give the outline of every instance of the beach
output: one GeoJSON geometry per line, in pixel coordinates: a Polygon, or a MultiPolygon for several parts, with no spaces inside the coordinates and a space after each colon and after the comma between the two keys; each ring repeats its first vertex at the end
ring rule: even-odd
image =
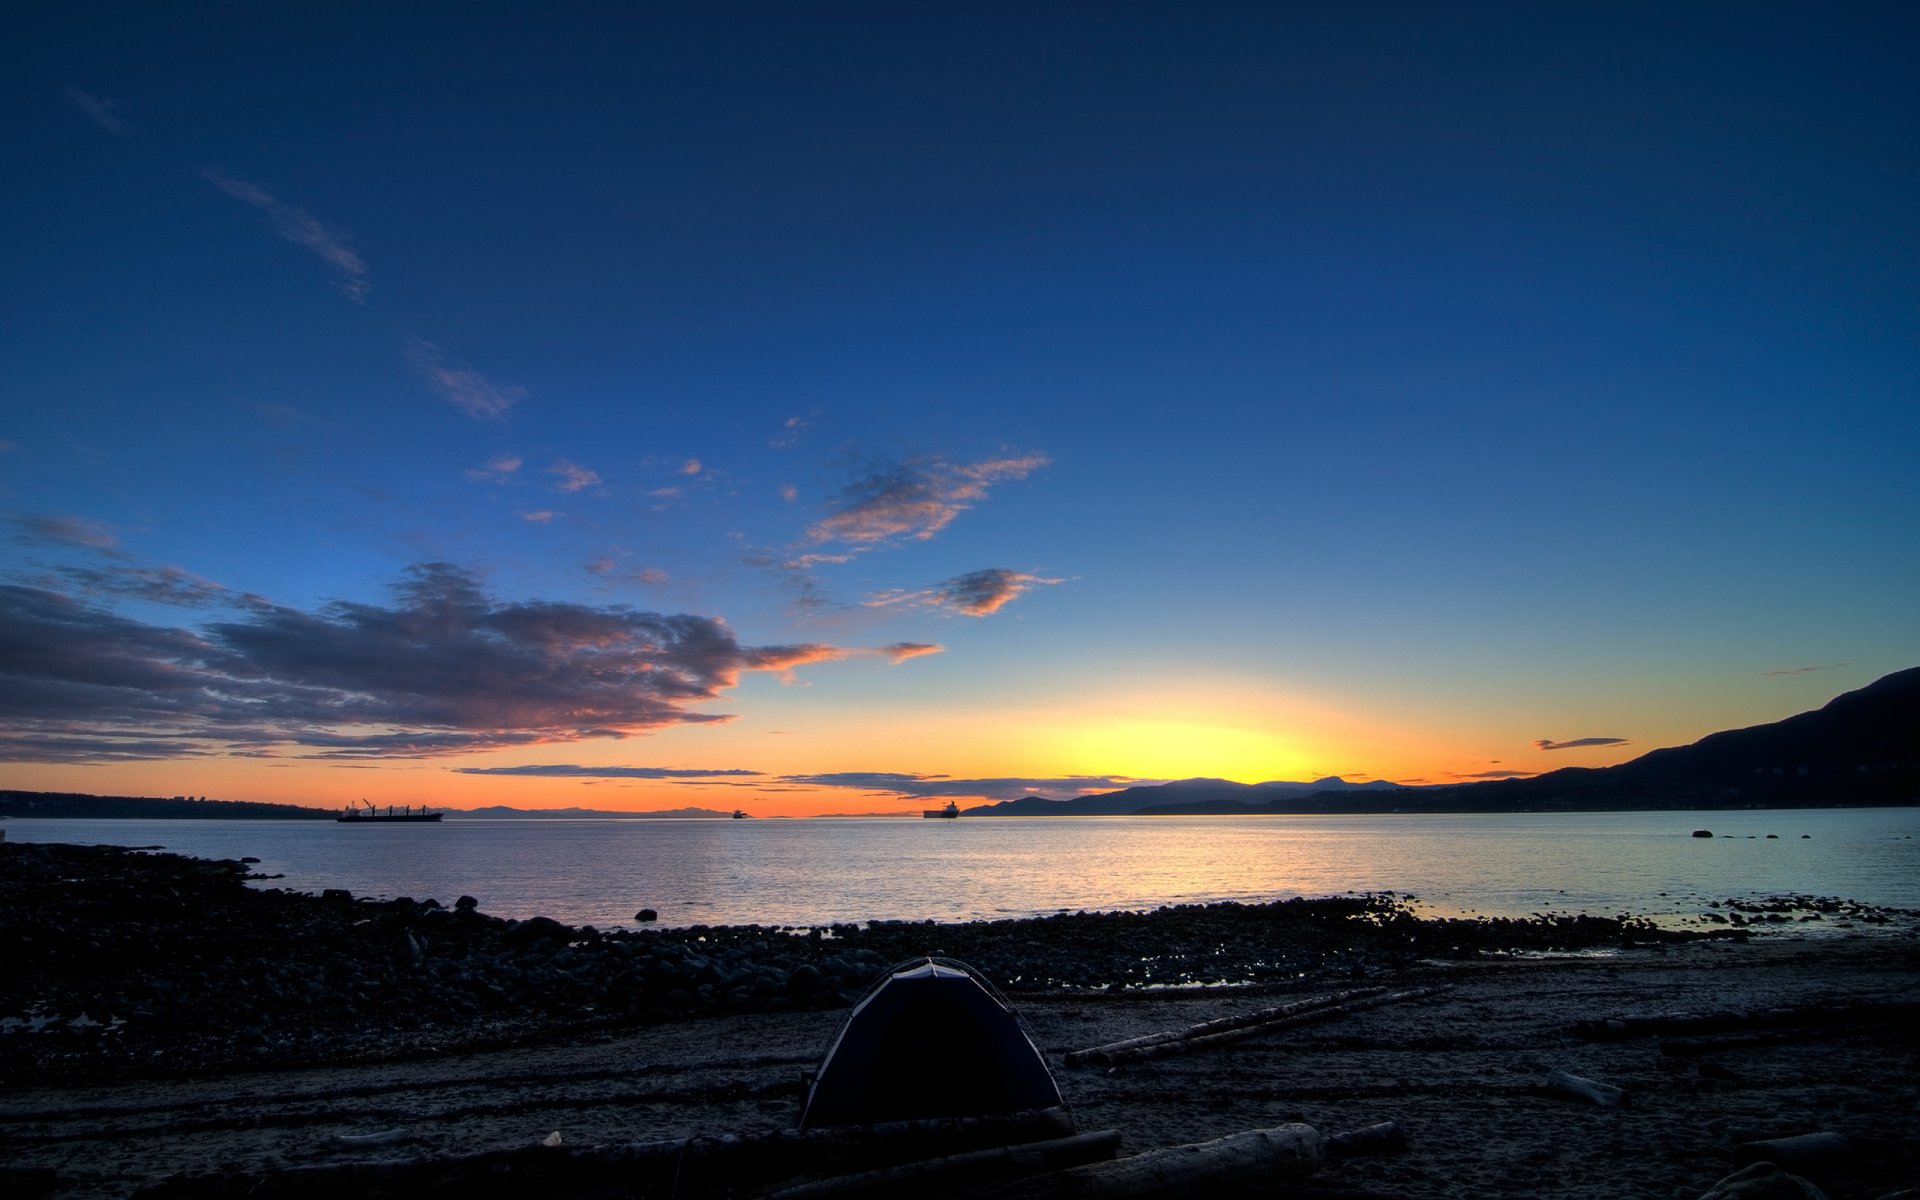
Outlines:
{"type": "Polygon", "coordinates": [[[1675,934],[1620,921],[1423,922],[1381,899],[1194,908],[962,925],[900,924],[818,930],[726,929],[609,933],[494,919],[461,907],[276,894],[244,886],[245,866],[97,848],[6,846],[0,860],[9,971],[0,1099],[12,1188],[70,1197],[125,1196],[176,1177],[175,1194],[236,1194],[293,1170],[498,1153],[545,1142],[591,1147],[792,1128],[800,1111],[802,1073],[817,1066],[865,975],[911,954],[947,953],[979,965],[1027,1024],[1081,1130],[1119,1130],[1123,1155],[1300,1121],[1329,1135],[1392,1121],[1404,1150],[1332,1159],[1292,1190],[1314,1196],[1700,1197],[1734,1169],[1741,1144],[1825,1131],[1849,1138],[1847,1152],[1799,1169],[1834,1197],[1883,1197],[1920,1184],[1920,1045],[1910,1013],[1920,966],[1915,914],[1849,910],[1734,913],[1719,937],[1675,934]],[[1366,986],[1431,994],[1174,1056],[1112,1066],[1066,1066],[1069,1051],[1366,986]],[[17,1023],[33,992],[125,1011],[117,1028],[38,1005],[38,1030],[17,1023]],[[1553,1070],[1625,1090],[1625,1107],[1605,1107],[1546,1086],[1553,1070]],[[1718,1025],[1640,1026],[1636,1018],[1725,1013],[1718,1025]]]}

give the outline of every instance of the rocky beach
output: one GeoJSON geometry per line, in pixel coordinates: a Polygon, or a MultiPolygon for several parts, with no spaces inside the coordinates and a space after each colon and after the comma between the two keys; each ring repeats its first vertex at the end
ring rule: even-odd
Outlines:
{"type": "Polygon", "coordinates": [[[537,1145],[604,1146],[791,1128],[798,1114],[801,1074],[817,1064],[852,999],[889,964],[927,954],[968,961],[1006,993],[1046,1057],[1081,1130],[1118,1129],[1126,1154],[1300,1121],[1329,1134],[1393,1121],[1405,1149],[1333,1160],[1293,1189],[1320,1196],[1702,1196],[1754,1154],[1744,1144],[1816,1133],[1838,1137],[1777,1154],[1833,1197],[1884,1197],[1919,1185],[1920,1042],[1913,1032],[1920,915],[1807,896],[1714,908],[1697,930],[1671,931],[1628,916],[1547,915],[1527,920],[1421,920],[1400,896],[1359,896],[969,923],[594,929],[490,917],[472,897],[377,900],[276,891],[247,865],[105,847],[0,844],[0,1101],[10,1190],[103,1198],[171,1185],[178,1194],[237,1194],[300,1171],[464,1157],[537,1145]],[[1414,999],[1170,1058],[1067,1067],[1070,1051],[1367,986],[1418,992],[1414,999]],[[1553,1070],[1623,1090],[1629,1104],[1609,1108],[1547,1086],[1553,1070]]]}

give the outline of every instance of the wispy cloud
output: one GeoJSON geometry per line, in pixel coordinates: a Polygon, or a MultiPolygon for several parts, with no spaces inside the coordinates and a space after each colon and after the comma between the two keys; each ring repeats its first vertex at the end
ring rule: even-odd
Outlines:
{"type": "Polygon", "coordinates": [[[1014,799],[1031,794],[1062,798],[1108,792],[1144,783],[1163,782],[1129,777],[1102,776],[966,778],[893,772],[841,772],[820,774],[781,776],[781,783],[850,789],[905,798],[978,798],[984,800],[1014,799]]]}
{"type": "Polygon", "coordinates": [[[520,766],[453,768],[458,773],[474,775],[562,778],[694,779],[737,776],[760,777],[764,772],[739,768],[724,768],[716,769],[545,764],[520,766]]]}
{"type": "MultiPolygon", "coordinates": [[[[1451,773],[1450,778],[1465,780],[1495,780],[1532,777],[1539,772],[1510,769],[1499,769],[1470,773],[1451,773]]],[[[1417,783],[1421,781],[1399,781],[1403,783],[1417,783]]]]}
{"type": "Polygon", "coordinates": [[[688,458],[682,462],[678,469],[678,473],[687,476],[697,476],[703,471],[703,463],[698,458],[688,458]]]}
{"type": "Polygon", "coordinates": [[[872,469],[842,489],[834,500],[834,511],[811,526],[806,537],[810,543],[843,542],[864,550],[898,540],[929,540],[938,534],[962,513],[987,497],[993,484],[1023,478],[1051,462],[1045,454],[1033,453],[966,464],[952,464],[935,455],[888,463],[872,469]]]}
{"type": "Polygon", "coordinates": [[[1764,677],[1785,677],[1845,667],[1851,663],[1835,663],[1816,666],[1804,666],[1792,668],[1768,670],[1762,673],[1764,677]]]}
{"type": "Polygon", "coordinates": [[[783,422],[779,433],[768,442],[771,448],[784,450],[793,448],[801,442],[811,423],[804,418],[799,416],[791,416],[783,422]]]}
{"type": "Polygon", "coordinates": [[[1536,739],[1532,744],[1537,750],[1550,751],[1592,747],[1613,746],[1629,744],[1629,739],[1617,737],[1585,737],[1564,741],[1556,741],[1549,739],[1536,739]]]}
{"type": "Polygon", "coordinates": [[[867,607],[932,607],[949,609],[972,617],[984,617],[992,614],[1034,587],[1056,585],[1064,580],[1001,568],[987,568],[958,576],[932,587],[915,590],[898,590],[878,594],[865,602],[867,607]]]}
{"type": "Polygon", "coordinates": [[[90,595],[110,595],[182,607],[203,608],[234,602],[236,595],[224,586],[174,566],[102,568],[72,567],[62,569],[60,575],[90,595]]]}
{"type": "Polygon", "coordinates": [[[429,385],[444,398],[475,420],[500,421],[526,396],[525,389],[514,385],[498,383],[472,368],[448,363],[437,346],[420,338],[408,338],[407,343],[408,360],[429,385]]]}
{"type": "Polygon", "coordinates": [[[652,567],[632,567],[624,564],[611,553],[592,558],[584,565],[589,572],[609,581],[636,583],[649,586],[660,586],[669,582],[670,578],[664,570],[652,567]]]}
{"type": "Polygon", "coordinates": [[[119,137],[130,136],[134,131],[122,104],[110,98],[97,97],[77,87],[68,86],[63,89],[66,98],[104,130],[119,137]]]}
{"type": "Polygon", "coordinates": [[[820,644],[745,646],[717,619],[560,602],[499,602],[486,595],[473,575],[447,564],[425,564],[408,571],[388,605],[339,601],[309,612],[248,597],[236,617],[194,630],[146,624],[47,589],[0,585],[0,761],[97,761],[103,758],[170,758],[208,753],[285,752],[324,758],[417,757],[631,735],[660,727],[730,719],[694,707],[717,699],[749,671],[786,672],[845,653],[820,644]]]}
{"type": "Polygon", "coordinates": [[[523,465],[523,459],[517,455],[504,454],[495,457],[481,467],[469,469],[465,473],[468,479],[477,482],[504,484],[513,478],[523,465]]]}
{"type": "Polygon", "coordinates": [[[337,288],[357,303],[363,303],[370,286],[366,264],[350,245],[350,235],[322,221],[304,209],[282,202],[267,189],[256,184],[231,177],[217,168],[207,168],[202,173],[207,180],[226,194],[263,212],[271,228],[282,238],[310,250],[335,272],[337,288]]]}
{"type": "Polygon", "coordinates": [[[895,642],[879,648],[881,653],[887,656],[893,663],[898,664],[914,658],[942,653],[946,648],[940,644],[912,642],[895,642]]]}
{"type": "Polygon", "coordinates": [[[59,545],[106,551],[118,548],[118,538],[112,527],[101,521],[74,515],[15,513],[7,515],[7,523],[15,529],[15,542],[59,545]]]}
{"type": "Polygon", "coordinates": [[[555,486],[556,490],[566,493],[578,493],[601,484],[601,478],[596,472],[563,458],[557,460],[546,468],[546,472],[559,478],[555,486]]]}
{"type": "Polygon", "coordinates": [[[551,522],[562,515],[556,511],[543,509],[522,511],[518,514],[522,520],[529,523],[546,524],[551,522]]]}

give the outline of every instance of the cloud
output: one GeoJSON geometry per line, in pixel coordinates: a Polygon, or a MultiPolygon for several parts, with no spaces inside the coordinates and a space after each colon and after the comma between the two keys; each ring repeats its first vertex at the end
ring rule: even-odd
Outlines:
{"type": "Polygon", "coordinates": [[[880,652],[888,657],[893,663],[898,664],[913,658],[942,653],[946,649],[941,644],[909,642],[897,642],[880,647],[880,652]]]}
{"type": "Polygon", "coordinates": [[[792,416],[783,421],[780,432],[768,442],[771,448],[784,450],[793,448],[801,442],[806,431],[810,426],[810,422],[799,416],[792,416]]]}
{"type": "Polygon", "coordinates": [[[477,482],[506,483],[517,473],[523,464],[523,459],[517,455],[503,454],[491,459],[482,467],[469,469],[465,473],[468,479],[477,482]]]}
{"type": "Polygon", "coordinates": [[[96,97],[76,87],[68,86],[63,89],[66,98],[104,130],[117,136],[126,137],[134,132],[133,127],[124,114],[124,106],[113,99],[96,97]]]}
{"type": "Polygon", "coordinates": [[[1548,739],[1537,739],[1532,743],[1536,749],[1545,751],[1604,746],[1612,746],[1629,744],[1629,739],[1614,737],[1585,737],[1566,741],[1555,741],[1548,739]]]}
{"type": "Polygon", "coordinates": [[[48,514],[14,513],[7,516],[7,522],[15,528],[14,540],[18,542],[59,545],[106,551],[118,549],[118,539],[112,527],[103,522],[81,516],[48,514]]]}
{"type": "Polygon", "coordinates": [[[748,671],[783,672],[843,655],[840,648],[816,644],[744,646],[716,619],[548,601],[499,602],[484,593],[474,576],[449,564],[429,563],[407,571],[388,605],[337,601],[310,612],[247,598],[238,617],[193,630],[145,624],[50,590],[0,585],[0,761],[88,761],[106,758],[164,758],[290,748],[310,758],[414,757],[632,735],[660,727],[731,719],[694,707],[716,699],[748,671]]]}
{"type": "Polygon", "coordinates": [[[1449,778],[1468,780],[1497,780],[1515,778],[1527,778],[1539,774],[1537,772],[1509,769],[1501,769],[1470,773],[1450,773],[1449,778]]]}
{"type": "Polygon", "coordinates": [[[556,490],[566,493],[576,493],[601,484],[601,477],[593,471],[563,458],[557,460],[546,468],[547,473],[557,476],[560,481],[554,485],[556,490]]]}
{"type": "Polygon", "coordinates": [[[781,485],[778,490],[778,494],[783,501],[791,503],[797,500],[798,490],[796,486],[790,483],[781,485]]]}
{"type": "Polygon", "coordinates": [[[122,596],[149,602],[185,607],[205,608],[234,601],[234,593],[223,586],[173,566],[108,569],[73,567],[62,569],[61,574],[88,594],[122,596]]]}
{"type": "Polygon", "coordinates": [[[558,517],[563,515],[553,510],[533,510],[519,512],[520,517],[524,522],[544,524],[549,523],[558,517]]]}
{"type": "Polygon", "coordinates": [[[733,776],[761,776],[763,772],[738,768],[709,769],[538,764],[521,766],[453,768],[458,773],[474,775],[570,778],[694,779],[733,776]]]}
{"type": "Polygon", "coordinates": [[[440,395],[475,420],[500,421],[525,397],[525,389],[514,385],[497,383],[475,370],[447,363],[436,345],[418,338],[408,338],[407,343],[408,359],[413,366],[440,395]]]}
{"type": "Polygon", "coordinates": [[[1034,587],[1054,585],[1065,581],[1002,568],[987,568],[958,576],[932,587],[916,590],[900,590],[877,594],[865,602],[867,607],[892,607],[915,606],[946,608],[969,616],[982,617],[992,614],[1034,587]]]}
{"type": "Polygon", "coordinates": [[[703,464],[696,458],[687,458],[678,469],[678,473],[689,476],[697,476],[703,469],[703,464]]]}
{"type": "Polygon", "coordinates": [[[864,549],[899,540],[928,540],[938,534],[963,512],[987,498],[991,484],[1020,479],[1051,462],[1044,454],[1033,453],[970,464],[951,464],[934,455],[879,466],[845,487],[835,498],[835,510],[808,529],[809,543],[842,542],[864,549]]]}
{"type": "Polygon", "coordinates": [[[652,567],[625,568],[613,555],[602,555],[588,561],[585,566],[590,573],[614,581],[635,583],[651,586],[660,586],[669,582],[670,578],[664,570],[652,567]]]}
{"type": "Polygon", "coordinates": [[[206,168],[201,175],[226,194],[263,212],[271,228],[283,239],[310,250],[335,272],[337,288],[357,303],[363,303],[370,286],[366,264],[349,244],[350,238],[346,232],[328,225],[305,210],[280,201],[268,190],[256,184],[230,177],[217,168],[206,168]]]}
{"type": "Polygon", "coordinates": [[[1793,668],[1768,670],[1762,673],[1764,677],[1785,677],[1845,667],[1851,663],[1836,663],[1817,666],[1804,666],[1793,668]]]}
{"type": "Polygon", "coordinates": [[[839,772],[822,774],[781,776],[782,783],[851,789],[884,793],[906,798],[971,797],[989,800],[1013,799],[1032,794],[1053,794],[1059,798],[1108,792],[1149,781],[1126,777],[1102,776],[1079,776],[1040,778],[988,778],[958,779],[945,776],[889,772],[839,772]]]}

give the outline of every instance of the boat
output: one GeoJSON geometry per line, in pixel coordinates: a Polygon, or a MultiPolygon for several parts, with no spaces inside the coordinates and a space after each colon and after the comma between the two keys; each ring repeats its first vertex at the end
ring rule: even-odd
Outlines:
{"type": "Polygon", "coordinates": [[[738,809],[734,809],[731,815],[731,819],[738,820],[748,819],[749,815],[744,810],[738,809]]]}
{"type": "Polygon", "coordinates": [[[334,819],[340,823],[358,824],[379,823],[409,823],[440,822],[444,814],[440,812],[430,812],[424,803],[416,811],[413,806],[400,806],[398,811],[391,804],[383,811],[363,799],[360,803],[366,807],[358,809],[350,805],[334,819]]]}
{"type": "Polygon", "coordinates": [[[1020,1020],[994,988],[969,966],[951,959],[927,957],[910,960],[895,967],[871,985],[849,1014],[810,1082],[799,1128],[803,1130],[920,1120],[986,1116],[1049,1110],[1062,1106],[1060,1092],[1044,1060],[1020,1020]]]}
{"type": "Polygon", "coordinates": [[[923,810],[923,818],[940,819],[959,818],[960,812],[957,803],[950,801],[944,808],[923,810]]]}

